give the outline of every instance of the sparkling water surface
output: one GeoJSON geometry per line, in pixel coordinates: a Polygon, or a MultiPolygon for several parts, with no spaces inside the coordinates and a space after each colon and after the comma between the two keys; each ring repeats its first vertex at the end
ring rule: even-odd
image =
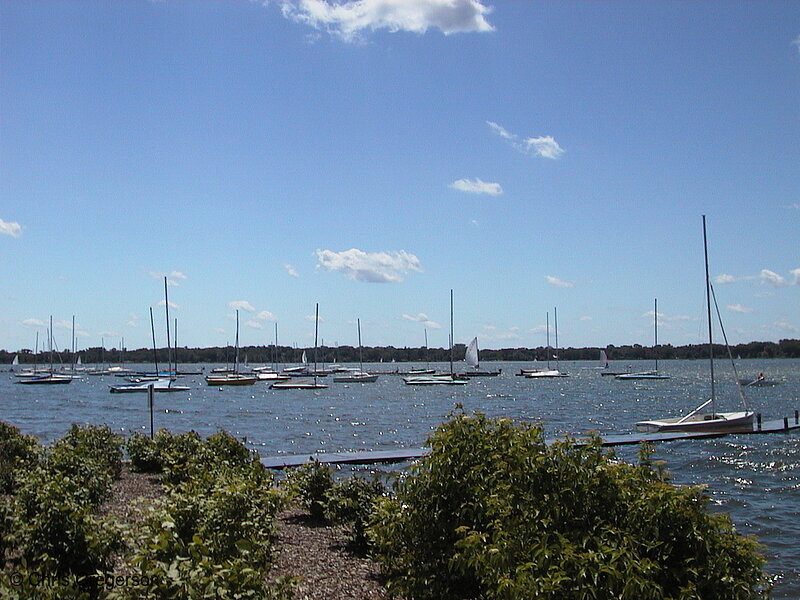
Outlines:
{"type": "MultiPolygon", "coordinates": [[[[191,387],[191,391],[155,395],[155,427],[177,432],[194,430],[205,436],[223,429],[243,439],[263,456],[419,447],[459,402],[467,410],[543,424],[548,438],[566,434],[578,436],[592,430],[604,435],[631,432],[637,420],[685,414],[711,396],[707,361],[661,361],[659,370],[672,376],[669,380],[622,381],[602,376],[594,363],[585,362],[560,363],[570,378],[528,379],[514,375],[531,363],[485,363],[482,368],[503,370],[499,377],[476,378],[462,386],[407,386],[399,376],[383,375],[372,384],[344,384],[322,379],[330,387],[320,390],[270,390],[267,381],[250,386],[207,387],[201,375],[181,377],[181,383],[191,387]]],[[[763,435],[732,435],[715,439],[663,443],[656,447],[656,458],[664,460],[676,484],[704,484],[716,510],[729,513],[738,531],[755,536],[765,547],[769,572],[775,576],[774,598],[800,598],[800,431],[763,435]]],[[[108,387],[121,381],[112,376],[85,376],[67,385],[43,386],[16,385],[13,373],[0,373],[0,418],[47,443],[61,437],[72,423],[106,424],[118,433],[149,432],[150,422],[146,394],[111,394],[108,387]]],[[[768,420],[792,416],[800,406],[800,359],[738,361],[739,377],[754,377],[760,372],[778,385],[746,389],[749,406],[768,420]]],[[[717,410],[739,410],[740,405],[730,365],[717,362],[717,410]]],[[[385,364],[364,366],[377,372],[422,365],[385,364]]],[[[616,449],[621,457],[635,461],[636,446],[616,449]]],[[[185,370],[210,370],[213,365],[182,365],[185,370]]],[[[648,370],[653,364],[632,364],[633,370],[648,370]]],[[[626,370],[628,363],[615,366],[626,370]]],[[[448,366],[431,364],[444,370],[448,366]]]]}

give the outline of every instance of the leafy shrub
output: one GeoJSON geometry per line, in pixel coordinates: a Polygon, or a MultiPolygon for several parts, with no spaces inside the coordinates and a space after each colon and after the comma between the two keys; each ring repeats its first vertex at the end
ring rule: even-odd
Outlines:
{"type": "Polygon", "coordinates": [[[168,465],[166,473],[172,476],[167,489],[169,495],[152,509],[143,526],[131,533],[137,540],[130,561],[132,568],[153,584],[142,588],[113,590],[110,599],[218,597],[223,598],[289,598],[289,581],[268,582],[265,575],[269,564],[270,539],[274,531],[274,516],[283,504],[283,495],[273,487],[272,475],[263,468],[256,454],[249,452],[234,436],[221,432],[195,444],[194,437],[162,435],[168,465]],[[198,448],[193,455],[185,451],[190,445],[198,448]]]}
{"type": "Polygon", "coordinates": [[[588,598],[654,599],[677,598],[711,600],[757,598],[764,594],[763,560],[754,541],[735,534],[727,516],[708,514],[706,498],[699,488],[674,488],[648,467],[623,464],[601,448],[599,438],[583,448],[568,440],[547,447],[540,427],[457,413],[429,439],[431,450],[396,487],[396,497],[379,499],[369,534],[394,592],[420,599],[503,598],[583,599],[588,598]]]}
{"type": "Polygon", "coordinates": [[[41,446],[36,438],[21,433],[18,428],[0,421],[0,495],[12,492],[18,486],[18,472],[29,467],[36,462],[42,450],[41,446]]]}
{"type": "Polygon", "coordinates": [[[120,475],[122,466],[122,449],[124,441],[122,436],[114,433],[106,426],[100,426],[88,425],[83,427],[73,424],[68,432],[54,444],[51,454],[56,458],[63,453],[72,453],[81,458],[94,461],[103,469],[109,473],[113,479],[118,479],[120,475]]]}
{"type": "MultiPolygon", "coordinates": [[[[131,469],[138,472],[153,473],[158,473],[162,471],[163,467],[161,456],[161,451],[156,441],[140,433],[135,433],[126,441],[126,450],[131,462],[131,469]]],[[[164,430],[159,430],[156,436],[160,436],[164,430]]]]}
{"type": "Polygon", "coordinates": [[[366,529],[376,501],[386,493],[386,487],[377,479],[370,480],[357,476],[353,476],[343,481],[338,482],[328,491],[324,514],[329,521],[336,524],[350,527],[351,542],[355,549],[363,551],[367,548],[368,544],[366,529]]]}
{"type": "Polygon", "coordinates": [[[287,479],[287,485],[292,492],[298,495],[300,499],[313,518],[320,520],[324,518],[325,510],[328,500],[328,493],[333,489],[333,481],[331,468],[314,459],[311,463],[304,464],[289,471],[287,479]]]}
{"type": "Polygon", "coordinates": [[[92,514],[90,505],[83,496],[75,491],[75,481],[67,474],[40,468],[26,476],[16,497],[18,513],[16,537],[19,551],[27,563],[44,571],[62,576],[74,575],[80,579],[92,577],[97,571],[104,571],[110,569],[112,555],[120,546],[119,531],[110,520],[98,517],[92,514]]]}

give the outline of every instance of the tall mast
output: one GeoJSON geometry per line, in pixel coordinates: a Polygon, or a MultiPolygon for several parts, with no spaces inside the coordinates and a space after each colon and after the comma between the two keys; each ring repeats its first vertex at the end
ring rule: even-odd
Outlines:
{"type": "Polygon", "coordinates": [[[453,346],[454,342],[453,323],[453,291],[451,288],[450,299],[450,375],[454,374],[453,359],[453,346]]]}
{"type": "Polygon", "coordinates": [[[549,311],[546,314],[546,355],[547,365],[548,371],[550,368],[550,348],[549,325],[549,311]]]}
{"type": "Polygon", "coordinates": [[[555,340],[555,350],[556,366],[556,370],[558,370],[559,364],[559,351],[558,338],[557,315],[557,309],[558,308],[554,307],[554,318],[555,340]]]}
{"type": "Polygon", "coordinates": [[[238,375],[239,353],[239,312],[237,308],[236,313],[236,324],[235,347],[235,354],[234,373],[238,375]]]}
{"type": "Polygon", "coordinates": [[[359,349],[360,369],[363,374],[363,355],[361,338],[360,319],[361,318],[357,319],[358,337],[359,349]]]}
{"type": "Polygon", "coordinates": [[[702,215],[705,269],[706,289],[708,329],[709,352],[711,383],[711,395],[712,417],[716,414],[715,407],[715,383],[714,370],[711,309],[711,297],[709,271],[706,226],[706,216],[702,215]]]}
{"type": "Polygon", "coordinates": [[[315,330],[314,353],[314,374],[316,379],[317,371],[317,355],[318,333],[318,315],[319,311],[318,307],[318,303],[316,303],[315,316],[315,330]]]}
{"type": "Polygon", "coordinates": [[[150,310],[151,329],[153,342],[154,359],[155,371],[156,375],[158,375],[158,361],[157,354],[155,333],[154,326],[153,311],[151,305],[150,310]]]}
{"type": "Polygon", "coordinates": [[[654,301],[654,343],[655,363],[655,367],[656,373],[658,370],[658,339],[657,316],[658,316],[657,309],[657,297],[654,301]]]}
{"type": "Polygon", "coordinates": [[[166,324],[167,346],[167,351],[168,363],[167,372],[170,372],[172,368],[171,344],[170,337],[169,314],[168,289],[168,283],[166,275],[164,278],[165,302],[166,324]]]}

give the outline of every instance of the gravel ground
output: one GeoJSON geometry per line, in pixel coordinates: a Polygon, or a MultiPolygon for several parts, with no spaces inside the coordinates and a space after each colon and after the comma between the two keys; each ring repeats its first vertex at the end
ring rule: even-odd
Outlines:
{"type": "Polygon", "coordinates": [[[343,528],[327,526],[314,521],[308,513],[298,508],[292,508],[279,514],[275,546],[274,564],[270,575],[274,577],[289,575],[300,578],[295,594],[296,600],[369,600],[390,598],[382,584],[378,565],[369,559],[356,556],[347,549],[347,534],[343,528]]]}
{"type": "MultiPolygon", "coordinates": [[[[274,541],[273,565],[268,577],[272,579],[284,576],[294,577],[298,581],[295,593],[296,600],[372,600],[390,598],[382,582],[378,565],[371,560],[356,555],[347,549],[347,533],[343,528],[329,526],[314,521],[306,511],[296,506],[277,514],[277,530],[274,541]]],[[[143,499],[145,504],[164,495],[159,476],[134,472],[125,463],[119,480],[115,481],[111,498],[100,508],[101,514],[113,515],[126,522],[131,523],[139,519],[143,499]]]]}

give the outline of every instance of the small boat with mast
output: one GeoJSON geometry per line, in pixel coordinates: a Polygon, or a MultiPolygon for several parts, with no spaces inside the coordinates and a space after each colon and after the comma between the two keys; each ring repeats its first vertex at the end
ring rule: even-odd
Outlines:
{"type": "Polygon", "coordinates": [[[255,384],[258,380],[257,376],[239,372],[239,312],[237,308],[236,313],[236,326],[235,349],[234,367],[232,372],[211,373],[205,377],[206,383],[210,386],[238,386],[251,385],[255,384]]]}
{"type": "Polygon", "coordinates": [[[547,369],[522,369],[519,374],[525,377],[533,379],[546,378],[554,378],[569,377],[567,373],[560,371],[559,366],[558,324],[557,317],[557,308],[554,308],[555,349],[556,368],[552,369],[550,365],[550,356],[551,352],[549,332],[549,311],[546,316],[547,369]]]}
{"type": "Polygon", "coordinates": [[[466,368],[464,373],[467,377],[496,376],[500,375],[501,369],[493,371],[480,370],[478,340],[475,336],[468,346],[465,352],[465,358],[466,368]]]}
{"type": "Polygon", "coordinates": [[[53,326],[53,319],[50,315],[49,338],[49,346],[50,366],[49,371],[29,377],[22,377],[15,382],[16,384],[37,385],[60,384],[70,384],[74,376],[65,374],[55,373],[53,361],[54,357],[53,326]]]}
{"type": "Polygon", "coordinates": [[[711,305],[713,290],[709,275],[706,224],[705,214],[703,216],[703,234],[708,331],[708,341],[711,393],[710,399],[682,417],[647,420],[636,423],[637,430],[643,432],[716,432],[747,431],[752,430],[754,412],[748,409],[746,398],[738,377],[717,304],[715,294],[714,301],[717,315],[733,369],[743,410],[731,412],[717,412],[717,405],[714,368],[714,357],[712,333],[712,316],[711,305]],[[710,411],[706,410],[710,405],[710,411]]]}
{"type": "Polygon", "coordinates": [[[449,339],[450,361],[450,371],[446,374],[426,374],[403,376],[404,383],[408,385],[419,385],[423,386],[438,385],[463,385],[468,383],[468,378],[464,376],[455,374],[453,363],[453,291],[451,288],[450,295],[450,334],[449,339]]]}
{"type": "Polygon", "coordinates": [[[615,376],[615,379],[622,380],[658,380],[671,379],[670,375],[660,373],[658,369],[658,322],[657,297],[654,302],[654,344],[653,349],[655,357],[655,362],[654,369],[650,371],[621,373],[615,376]]]}
{"type": "Polygon", "coordinates": [[[351,371],[334,376],[333,381],[336,383],[371,383],[377,381],[378,375],[376,374],[371,374],[364,371],[363,362],[363,350],[361,338],[361,334],[360,319],[357,319],[358,338],[359,348],[359,370],[355,371],[351,371]]]}
{"type": "MultiPolygon", "coordinates": [[[[317,302],[315,312],[314,364],[313,378],[297,377],[293,377],[287,380],[276,381],[269,385],[270,389],[296,389],[309,390],[324,389],[329,387],[325,384],[318,382],[317,375],[317,357],[318,335],[319,313],[319,305],[317,302]]],[[[305,352],[303,352],[303,362],[305,363],[306,357],[305,352]]]]}

